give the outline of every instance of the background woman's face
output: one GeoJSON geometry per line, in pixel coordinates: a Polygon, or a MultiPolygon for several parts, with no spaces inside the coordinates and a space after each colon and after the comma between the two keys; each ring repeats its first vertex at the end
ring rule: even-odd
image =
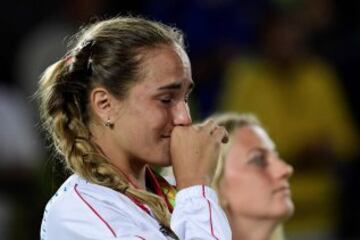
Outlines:
{"type": "Polygon", "coordinates": [[[184,50],[177,46],[164,46],[156,49],[150,50],[146,54],[145,59],[141,67],[142,78],[129,91],[127,98],[119,103],[117,118],[114,125],[114,137],[118,150],[122,151],[127,157],[145,162],[163,166],[170,164],[170,138],[172,130],[176,125],[187,125],[191,124],[191,118],[188,103],[188,98],[193,85],[190,62],[184,50]]]}
{"type": "Polygon", "coordinates": [[[233,138],[233,144],[230,148],[224,166],[224,176],[220,184],[222,194],[232,214],[252,218],[261,218],[280,219],[288,217],[293,213],[294,207],[291,198],[291,194],[288,180],[293,171],[291,166],[290,166],[280,159],[275,150],[275,146],[265,131],[261,128],[257,126],[246,126],[235,131],[233,138]]]}

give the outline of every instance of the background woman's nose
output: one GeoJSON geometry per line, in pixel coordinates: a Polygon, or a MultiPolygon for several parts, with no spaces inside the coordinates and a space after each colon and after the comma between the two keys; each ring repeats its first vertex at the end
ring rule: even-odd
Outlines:
{"type": "Polygon", "coordinates": [[[277,158],[276,161],[276,173],[277,177],[284,178],[290,178],[293,174],[294,170],[292,166],[280,158],[277,158]]]}
{"type": "Polygon", "coordinates": [[[283,162],[286,166],[286,177],[289,178],[293,175],[294,171],[294,170],[293,166],[285,162],[283,162]]]}

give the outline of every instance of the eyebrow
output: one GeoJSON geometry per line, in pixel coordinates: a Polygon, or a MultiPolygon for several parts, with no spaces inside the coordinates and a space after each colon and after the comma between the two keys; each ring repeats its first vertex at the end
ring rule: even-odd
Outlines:
{"type": "Polygon", "coordinates": [[[266,154],[267,152],[267,150],[263,148],[259,147],[255,147],[257,148],[254,148],[248,151],[247,156],[249,156],[255,152],[259,152],[263,154],[266,154]]]}
{"type": "MultiPolygon", "coordinates": [[[[181,89],[182,85],[182,83],[178,82],[173,82],[175,83],[171,83],[167,85],[159,87],[158,90],[177,90],[181,89]]],[[[188,91],[193,89],[194,88],[194,84],[193,82],[189,85],[188,90],[188,91]]]]}
{"type": "Polygon", "coordinates": [[[265,148],[261,147],[257,147],[255,148],[250,150],[247,155],[249,156],[250,155],[254,152],[259,152],[263,154],[270,154],[268,153],[272,152],[278,156],[279,156],[279,154],[276,150],[275,148],[269,150],[265,148]]]}

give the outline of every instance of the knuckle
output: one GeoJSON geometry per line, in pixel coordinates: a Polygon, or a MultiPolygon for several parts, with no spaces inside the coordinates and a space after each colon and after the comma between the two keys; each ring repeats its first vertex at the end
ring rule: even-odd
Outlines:
{"type": "Polygon", "coordinates": [[[208,124],[215,124],[214,120],[213,119],[209,119],[208,122],[208,124]]]}
{"type": "Polygon", "coordinates": [[[214,120],[210,119],[206,121],[205,126],[206,128],[210,128],[211,127],[215,124],[214,120]]]}

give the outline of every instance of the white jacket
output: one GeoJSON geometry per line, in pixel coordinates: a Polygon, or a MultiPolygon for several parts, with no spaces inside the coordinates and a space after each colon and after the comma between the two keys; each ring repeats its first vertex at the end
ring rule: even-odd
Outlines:
{"type": "MultiPolygon", "coordinates": [[[[50,200],[46,206],[41,227],[41,240],[91,240],[100,239],[104,240],[113,239],[121,239],[125,240],[136,239],[158,240],[173,239],[163,234],[160,230],[161,226],[155,219],[125,195],[106,187],[90,183],[77,175],[72,175],[59,189],[50,200]]],[[[171,228],[181,240],[196,239],[206,239],[231,240],[231,231],[228,222],[224,213],[218,204],[216,193],[210,188],[206,186],[196,185],[182,190],[177,193],[175,201],[176,202],[171,219],[171,228]]]]}

